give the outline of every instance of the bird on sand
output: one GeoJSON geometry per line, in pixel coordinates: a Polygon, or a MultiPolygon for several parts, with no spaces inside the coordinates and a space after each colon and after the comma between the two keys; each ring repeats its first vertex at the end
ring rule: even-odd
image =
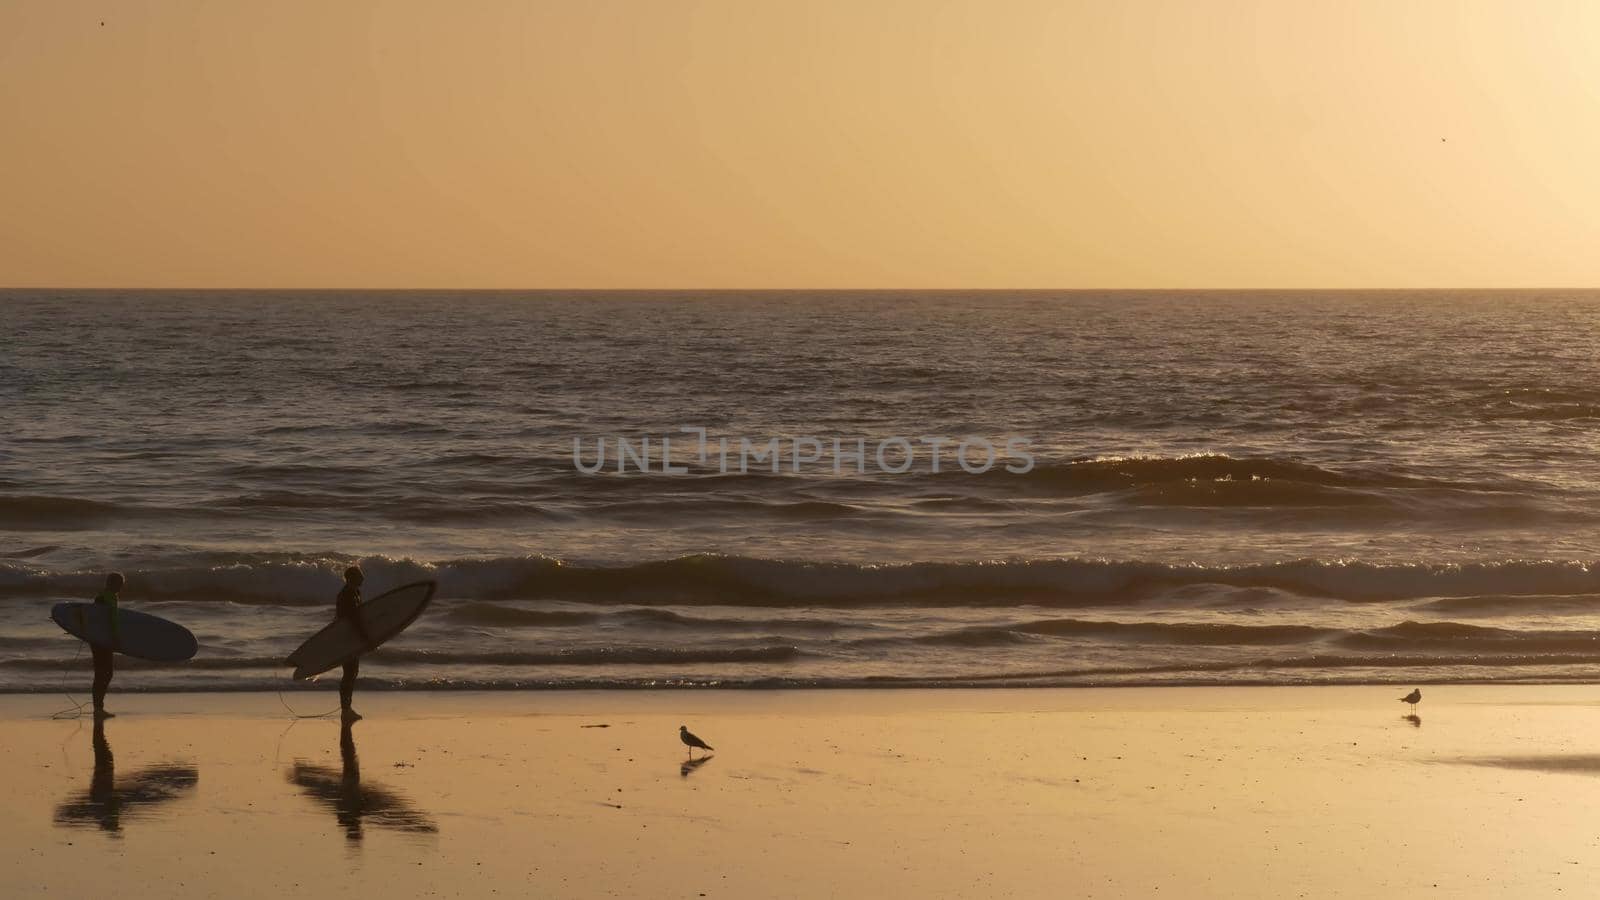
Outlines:
{"type": "Polygon", "coordinates": [[[714,748],[689,731],[686,726],[680,725],[680,739],[689,749],[689,753],[692,758],[693,749],[698,748],[708,751],[714,750],[714,748]]]}
{"type": "Polygon", "coordinates": [[[1398,699],[1402,702],[1406,702],[1411,704],[1413,711],[1422,698],[1420,689],[1412,689],[1414,690],[1404,697],[1398,699]]]}

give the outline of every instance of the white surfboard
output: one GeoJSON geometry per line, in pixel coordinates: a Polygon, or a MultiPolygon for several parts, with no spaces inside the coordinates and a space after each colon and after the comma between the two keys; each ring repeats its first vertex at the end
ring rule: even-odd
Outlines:
{"type": "Polygon", "coordinates": [[[61,602],[52,607],[51,617],[65,631],[98,648],[111,648],[126,655],[148,660],[171,662],[189,660],[197,651],[197,642],[193,634],[184,627],[161,617],[126,609],[117,609],[116,641],[113,640],[112,617],[113,609],[109,606],[84,602],[61,602]]]}
{"type": "Polygon", "coordinates": [[[287,663],[294,665],[293,679],[303,680],[325,672],[379,646],[400,633],[420,615],[430,602],[437,586],[435,581],[423,581],[397,587],[362,603],[358,615],[372,641],[370,645],[362,639],[353,623],[343,618],[337,619],[313,635],[287,657],[287,663]]]}

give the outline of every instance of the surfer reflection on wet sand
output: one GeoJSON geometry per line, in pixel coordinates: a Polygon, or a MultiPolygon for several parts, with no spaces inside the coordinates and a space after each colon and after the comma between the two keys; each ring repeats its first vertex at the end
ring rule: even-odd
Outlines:
{"type": "Polygon", "coordinates": [[[331,810],[350,843],[358,843],[364,839],[364,828],[367,823],[414,835],[430,835],[438,833],[438,827],[427,815],[414,807],[406,798],[384,787],[362,784],[357,753],[350,720],[341,724],[340,744],[342,771],[297,760],[288,773],[288,780],[301,788],[310,797],[331,810]]]}
{"type": "Polygon", "coordinates": [[[77,794],[57,807],[54,818],[55,825],[63,827],[97,826],[115,837],[120,837],[124,820],[134,820],[154,814],[159,806],[180,797],[194,788],[198,781],[197,769],[190,764],[179,762],[153,765],[140,770],[118,781],[115,775],[113,754],[106,736],[104,720],[96,720],[92,732],[94,767],[88,791],[77,794]]]}

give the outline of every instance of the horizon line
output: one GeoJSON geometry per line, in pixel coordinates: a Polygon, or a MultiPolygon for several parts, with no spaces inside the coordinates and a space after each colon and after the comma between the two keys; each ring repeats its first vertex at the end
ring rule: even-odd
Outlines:
{"type": "Polygon", "coordinates": [[[0,286],[0,293],[31,291],[58,293],[79,292],[184,292],[281,293],[304,292],[349,293],[558,293],[793,293],[800,292],[823,293],[998,293],[1002,292],[1019,293],[1132,293],[1161,291],[1207,293],[1236,292],[1303,292],[1336,293],[1411,291],[1418,292],[1509,291],[1600,291],[1600,286],[1555,285],[1551,286],[1315,287],[1294,286],[1274,287],[855,287],[451,287],[238,287],[202,286],[175,287],[103,286],[25,286],[0,286]]]}

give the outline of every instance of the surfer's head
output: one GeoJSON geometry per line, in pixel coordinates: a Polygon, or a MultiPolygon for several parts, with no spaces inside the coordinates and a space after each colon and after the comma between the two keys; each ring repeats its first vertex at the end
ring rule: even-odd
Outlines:
{"type": "Polygon", "coordinates": [[[106,590],[114,592],[120,591],[124,587],[125,579],[122,574],[113,572],[108,574],[105,582],[106,590]]]}
{"type": "Polygon", "coordinates": [[[362,584],[364,580],[364,575],[361,569],[357,566],[349,566],[344,573],[344,579],[346,583],[356,585],[362,584]]]}

